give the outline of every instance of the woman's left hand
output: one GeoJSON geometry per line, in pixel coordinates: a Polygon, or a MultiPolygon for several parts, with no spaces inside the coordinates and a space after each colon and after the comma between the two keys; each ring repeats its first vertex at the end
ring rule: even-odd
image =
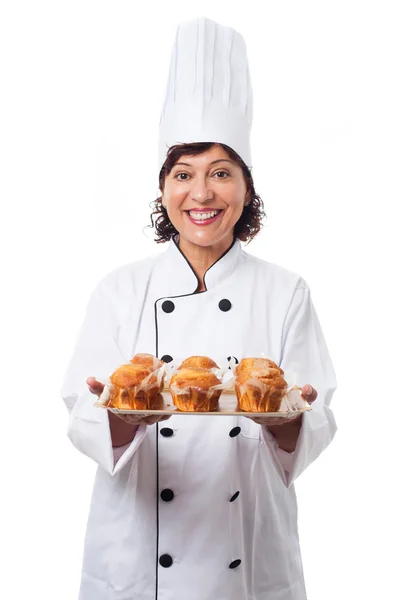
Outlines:
{"type": "MultiPolygon", "coordinates": [[[[255,422],[261,425],[274,426],[283,425],[291,422],[302,417],[300,412],[295,416],[290,416],[290,412],[289,415],[284,417],[249,417],[255,422]]],[[[311,385],[307,384],[302,387],[301,394],[302,398],[310,404],[312,404],[316,400],[317,396],[317,391],[311,385]]]]}

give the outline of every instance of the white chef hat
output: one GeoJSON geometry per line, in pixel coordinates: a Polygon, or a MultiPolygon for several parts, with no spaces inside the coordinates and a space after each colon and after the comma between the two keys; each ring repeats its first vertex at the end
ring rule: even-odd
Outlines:
{"type": "Polygon", "coordinates": [[[221,25],[204,17],[179,24],[172,53],[166,95],[161,114],[159,134],[159,170],[164,165],[170,147],[177,144],[197,142],[218,142],[228,145],[241,157],[247,166],[251,168],[250,134],[252,122],[252,90],[245,42],[241,34],[232,28],[221,25]]]}

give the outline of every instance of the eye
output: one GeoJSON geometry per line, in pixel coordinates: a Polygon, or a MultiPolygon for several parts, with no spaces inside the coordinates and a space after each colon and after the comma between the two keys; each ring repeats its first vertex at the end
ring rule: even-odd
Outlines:
{"type": "Polygon", "coordinates": [[[229,173],[225,171],[219,171],[214,174],[216,177],[216,175],[220,175],[221,174],[226,176],[224,177],[218,177],[219,179],[223,179],[227,177],[228,175],[229,177],[229,173]]]}
{"type": "Polygon", "coordinates": [[[188,174],[184,172],[179,172],[181,173],[178,173],[173,177],[179,181],[187,181],[187,179],[182,177],[182,176],[189,177],[189,175],[188,174]]]}

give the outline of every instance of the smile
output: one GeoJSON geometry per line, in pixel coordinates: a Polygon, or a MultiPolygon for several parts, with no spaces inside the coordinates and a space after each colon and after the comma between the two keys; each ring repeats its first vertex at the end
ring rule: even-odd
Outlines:
{"type": "Polygon", "coordinates": [[[191,221],[196,224],[201,225],[206,225],[213,222],[218,219],[218,217],[222,214],[223,210],[213,210],[205,212],[199,211],[185,211],[191,221]]]}

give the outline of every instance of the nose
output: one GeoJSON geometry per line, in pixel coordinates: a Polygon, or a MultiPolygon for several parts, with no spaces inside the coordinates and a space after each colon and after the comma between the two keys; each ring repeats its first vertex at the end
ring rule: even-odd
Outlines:
{"type": "Polygon", "coordinates": [[[195,178],[193,182],[192,187],[190,191],[191,198],[196,202],[203,204],[212,200],[213,198],[213,193],[211,189],[207,186],[205,178],[201,177],[202,178],[195,178]]]}

